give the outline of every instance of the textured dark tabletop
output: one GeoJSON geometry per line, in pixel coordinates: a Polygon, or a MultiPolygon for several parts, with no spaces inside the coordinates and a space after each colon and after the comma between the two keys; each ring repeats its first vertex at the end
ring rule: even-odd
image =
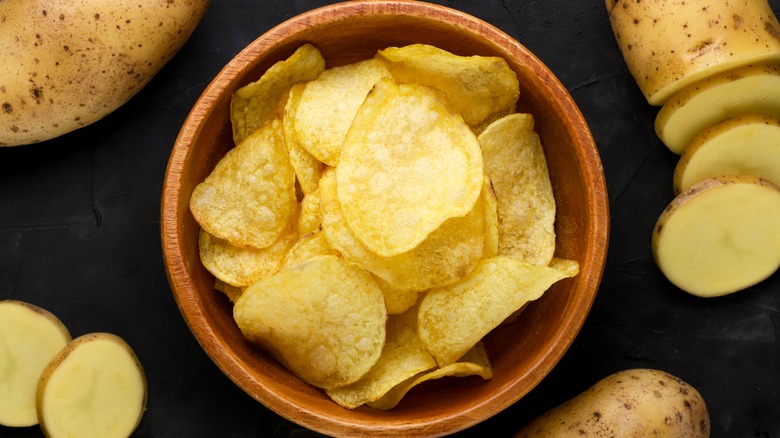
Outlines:
{"type": "MultiPolygon", "coordinates": [[[[133,100],[97,123],[52,141],[25,147],[0,148],[0,297],[28,301],[50,310],[68,326],[74,336],[97,331],[109,331],[125,338],[140,358],[149,380],[148,409],[136,433],[137,437],[300,437],[317,435],[283,419],[249,397],[221,373],[190,334],[173,299],[162,262],[159,215],[161,188],[169,154],[182,122],[208,82],[242,48],[270,28],[299,13],[333,2],[297,0],[215,0],[186,45],[133,100]]],[[[673,198],[672,173],[678,158],[662,145],[652,129],[657,108],[648,106],[630,75],[616,45],[602,0],[464,0],[434,2],[467,12],[499,27],[534,52],[566,86],[588,121],[600,151],[607,182],[611,214],[611,232],[607,265],[599,292],[583,328],[561,361],[537,388],[510,408],[457,436],[510,436],[532,417],[576,395],[612,372],[635,367],[659,368],[682,378],[702,392],[710,410],[713,437],[780,437],[780,273],[749,289],[722,298],[704,299],[689,295],[671,285],[654,265],[650,248],[652,229],[660,213],[673,198]]],[[[0,427],[1,437],[42,437],[38,427],[12,429],[0,427]]],[[[770,0],[775,12],[780,14],[780,0],[770,0]]]]}

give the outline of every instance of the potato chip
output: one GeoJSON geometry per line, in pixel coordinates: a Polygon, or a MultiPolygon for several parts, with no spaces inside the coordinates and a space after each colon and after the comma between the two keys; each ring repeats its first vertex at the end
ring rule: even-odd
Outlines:
{"type": "Polygon", "coordinates": [[[338,163],[343,142],[358,109],[373,86],[383,78],[390,78],[390,73],[380,59],[369,59],[363,61],[327,69],[316,79],[305,84],[302,88],[300,96],[291,114],[295,137],[302,147],[323,163],[333,166],[338,163]]]}
{"type": "Polygon", "coordinates": [[[447,219],[466,215],[472,208],[482,189],[483,173],[482,155],[476,138],[458,115],[449,111],[431,88],[418,85],[397,84],[387,79],[376,84],[360,107],[343,145],[336,173],[338,198],[348,225],[358,239],[373,252],[386,257],[412,250],[447,219]]]}
{"type": "Polygon", "coordinates": [[[487,259],[482,259],[473,271],[454,285],[429,291],[421,301],[419,313],[419,326],[421,341],[441,366],[453,363],[515,311],[526,303],[537,299],[555,282],[577,274],[578,268],[575,261],[556,261],[549,266],[537,266],[501,255],[487,259]]]}
{"type": "Polygon", "coordinates": [[[225,294],[232,303],[235,303],[242,294],[246,287],[239,287],[228,284],[218,278],[215,278],[214,288],[219,291],[225,294]]]}
{"type": "Polygon", "coordinates": [[[232,286],[243,287],[249,286],[256,281],[272,274],[279,270],[288,251],[297,239],[297,232],[293,229],[287,228],[274,243],[264,248],[244,247],[235,246],[227,241],[215,237],[201,229],[199,239],[199,247],[200,259],[206,269],[217,278],[232,286]]]}
{"type": "Polygon", "coordinates": [[[492,379],[493,373],[492,366],[483,342],[479,342],[470,350],[457,362],[440,368],[436,368],[422,372],[397,385],[389,391],[382,398],[366,403],[370,406],[377,409],[386,410],[394,408],[411,389],[424,382],[445,377],[456,377],[479,376],[486,380],[492,379]]]}
{"type": "Polygon", "coordinates": [[[303,83],[298,83],[291,88],[284,112],[283,119],[283,129],[285,141],[291,164],[294,170],[299,184],[303,193],[308,194],[316,190],[318,185],[319,180],[325,165],[303,148],[296,134],[294,125],[296,108],[303,90],[307,84],[303,83]]]}
{"type": "Polygon", "coordinates": [[[485,245],[483,258],[491,257],[498,255],[499,239],[499,222],[497,206],[497,201],[494,189],[490,180],[486,178],[484,183],[482,196],[484,201],[485,213],[485,245]]]}
{"type": "Polygon", "coordinates": [[[415,307],[404,313],[389,317],[386,328],[386,342],[380,358],[367,374],[357,381],[349,385],[331,389],[326,391],[333,400],[345,408],[352,409],[369,402],[375,401],[398,384],[419,373],[437,366],[435,360],[425,349],[419,339],[417,327],[417,308],[415,307]]]}
{"type": "Polygon", "coordinates": [[[350,384],[365,375],[379,359],[385,342],[386,313],[382,293],[368,273],[336,256],[324,255],[284,269],[273,275],[257,282],[246,289],[234,306],[234,318],[241,331],[248,339],[261,345],[290,370],[306,382],[321,388],[328,389],[350,384]]]}
{"type": "Polygon", "coordinates": [[[219,161],[210,175],[194,189],[190,202],[190,209],[198,224],[210,234],[238,246],[266,247],[277,240],[293,215],[297,213],[297,200],[295,192],[295,175],[288,159],[281,132],[281,122],[276,119],[251,135],[243,142],[231,150],[219,161]]]}
{"type": "Polygon", "coordinates": [[[507,114],[513,112],[519,96],[519,82],[516,75],[503,58],[480,56],[459,56],[433,46],[421,44],[414,44],[403,47],[391,47],[378,51],[378,56],[385,60],[393,76],[398,82],[422,84],[435,88],[444,93],[455,111],[459,113],[468,125],[477,125],[497,114],[507,114]]]}
{"type": "Polygon", "coordinates": [[[331,247],[321,230],[318,230],[308,234],[300,236],[298,239],[287,252],[285,257],[282,263],[282,267],[287,267],[302,263],[321,255],[339,255],[339,253],[331,247]]]}
{"type": "Polygon", "coordinates": [[[382,278],[396,288],[404,290],[423,291],[432,287],[450,284],[472,270],[484,252],[484,211],[480,197],[471,212],[464,216],[449,219],[411,251],[388,257],[383,257],[372,252],[361,242],[357,239],[347,223],[336,195],[336,184],[334,171],[330,169],[324,173],[320,183],[320,208],[323,232],[333,248],[337,250],[349,261],[382,278]]]}
{"type": "Polygon", "coordinates": [[[526,262],[542,266],[548,264],[552,258],[555,250],[555,231],[554,226],[556,205],[543,148],[538,135],[534,130],[534,120],[531,114],[516,113],[494,122],[478,137],[483,153],[485,172],[492,182],[496,194],[499,219],[499,247],[498,254],[517,258],[526,262]]]}
{"type": "Polygon", "coordinates": [[[240,88],[232,95],[230,112],[234,142],[238,145],[263,125],[277,116],[281,106],[290,89],[294,84],[315,79],[325,69],[325,61],[318,49],[310,44],[304,44],[299,48],[288,58],[273,65],[256,81],[240,88]]]}
{"type": "Polygon", "coordinates": [[[300,212],[298,220],[298,230],[299,234],[304,235],[314,232],[320,229],[321,220],[320,217],[320,206],[319,183],[318,188],[314,191],[305,195],[304,196],[300,204],[300,212]]]}
{"type": "Polygon", "coordinates": [[[372,274],[377,284],[382,291],[385,299],[386,308],[388,315],[398,315],[403,313],[410,309],[417,303],[420,293],[414,290],[408,290],[397,288],[387,282],[380,277],[372,274]]]}

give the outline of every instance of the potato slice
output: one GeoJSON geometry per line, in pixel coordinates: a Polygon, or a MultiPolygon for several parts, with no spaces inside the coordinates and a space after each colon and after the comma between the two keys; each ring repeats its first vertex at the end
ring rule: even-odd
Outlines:
{"type": "Polygon", "coordinates": [[[491,124],[479,135],[478,140],[482,149],[485,173],[492,183],[496,198],[499,223],[498,255],[510,256],[526,262],[542,266],[547,265],[552,259],[555,248],[555,232],[554,225],[556,210],[556,204],[543,148],[539,136],[534,130],[534,120],[532,114],[516,113],[500,119],[491,124]]]}
{"type": "Polygon", "coordinates": [[[386,312],[382,293],[368,273],[334,255],[323,255],[284,269],[272,276],[259,281],[245,290],[234,306],[234,318],[242,333],[250,340],[262,346],[291,371],[310,384],[327,390],[352,383],[367,373],[380,357],[385,341],[386,312]]]}
{"type": "Polygon", "coordinates": [[[78,337],[68,344],[46,367],[37,388],[36,405],[41,427],[48,437],[82,437],[86,438],[125,437],[131,436],[141,419],[146,406],[147,394],[147,383],[144,371],[131,347],[120,337],[107,333],[93,333],[78,337]]]}
{"type": "Polygon", "coordinates": [[[419,313],[420,339],[441,367],[455,362],[492,330],[526,303],[537,299],[554,283],[562,279],[576,275],[579,270],[577,262],[555,258],[549,266],[538,266],[504,256],[498,256],[488,259],[482,259],[475,269],[461,280],[449,286],[429,291],[421,301],[419,313]]]}
{"type": "Polygon", "coordinates": [[[338,252],[331,247],[321,230],[317,230],[309,234],[303,235],[294,243],[285,256],[282,265],[284,268],[305,262],[318,256],[325,255],[339,255],[338,252]]]}
{"type": "Polygon", "coordinates": [[[71,341],[71,334],[60,320],[48,311],[32,304],[14,300],[2,300],[0,304],[0,389],[0,425],[15,427],[24,427],[38,424],[35,402],[36,387],[42,371],[53,357],[71,341]]]}
{"type": "Polygon", "coordinates": [[[655,120],[655,129],[658,136],[671,151],[677,154],[682,154],[695,136],[716,124],[730,118],[752,114],[768,115],[780,119],[780,65],[750,65],[735,70],[722,73],[693,84],[679,92],[660,109],[655,120]]]}
{"type": "Polygon", "coordinates": [[[444,93],[450,106],[460,114],[468,125],[478,125],[498,114],[504,115],[513,112],[519,96],[519,83],[516,75],[503,58],[480,56],[459,56],[436,47],[423,44],[414,44],[402,47],[390,47],[379,51],[377,55],[386,62],[393,76],[398,82],[419,84],[432,87],[444,93]]]}
{"type": "Polygon", "coordinates": [[[318,188],[312,192],[305,195],[301,201],[300,206],[300,211],[298,219],[298,233],[302,236],[315,232],[321,228],[320,209],[319,178],[318,180],[318,188]]]}
{"type": "Polygon", "coordinates": [[[360,107],[343,145],[336,173],[338,198],[349,226],[359,240],[375,254],[387,257],[409,251],[418,245],[447,219],[466,215],[473,207],[480,194],[484,179],[482,156],[477,140],[458,114],[450,112],[431,88],[418,85],[397,84],[390,79],[378,82],[360,107]]]}
{"type": "Polygon", "coordinates": [[[324,173],[320,183],[320,202],[322,229],[331,246],[342,254],[345,259],[382,278],[395,288],[411,291],[420,291],[454,282],[472,270],[484,252],[485,234],[484,210],[481,197],[466,216],[449,219],[412,250],[389,257],[383,257],[372,252],[361,242],[357,239],[347,223],[336,195],[336,185],[335,174],[331,169],[324,173]]]}
{"type": "Polygon", "coordinates": [[[770,116],[749,115],[742,117],[736,117],[717,124],[698,135],[686,149],[676,167],[674,175],[674,189],[678,195],[694,184],[708,178],[723,175],[753,175],[780,186],[780,120],[770,116]]]}
{"type": "Polygon", "coordinates": [[[780,62],[780,25],[767,0],[743,0],[710,2],[706,0],[636,1],[606,0],[606,6],[613,31],[626,63],[650,105],[660,106],[667,102],[675,93],[706,77],[749,64],[780,62]]]}
{"type": "Polygon", "coordinates": [[[770,183],[755,177],[743,175],[739,176],[722,176],[708,179],[694,185],[674,199],[659,217],[653,233],[652,245],[653,255],[659,268],[670,281],[684,291],[702,297],[712,297],[732,293],[749,287],[768,277],[780,267],[780,189],[770,183]]]}
{"type": "Polygon", "coordinates": [[[283,110],[283,105],[292,86],[300,82],[312,80],[318,77],[325,68],[325,62],[319,50],[311,44],[305,44],[300,47],[288,58],[272,65],[258,80],[240,88],[232,95],[230,112],[234,142],[237,146],[262,126],[278,116],[283,110]]]}
{"type": "Polygon", "coordinates": [[[309,152],[320,161],[333,167],[338,163],[342,145],[358,109],[374,85],[383,78],[390,78],[390,73],[380,59],[369,59],[363,61],[327,69],[316,79],[302,85],[297,102],[290,114],[291,124],[295,139],[301,147],[309,152]]]}
{"type": "Polygon", "coordinates": [[[281,122],[276,119],[251,135],[243,142],[228,152],[218,163],[210,175],[194,189],[190,202],[190,209],[198,224],[210,234],[238,246],[248,246],[263,248],[272,244],[277,240],[297,210],[297,199],[295,191],[295,173],[289,161],[282,136],[281,122]]]}
{"type": "Polygon", "coordinates": [[[291,164],[295,172],[297,180],[304,195],[314,192],[317,188],[319,179],[326,164],[321,162],[302,146],[296,131],[295,120],[296,109],[306,83],[298,83],[291,88],[289,94],[282,119],[285,142],[291,164]]]}

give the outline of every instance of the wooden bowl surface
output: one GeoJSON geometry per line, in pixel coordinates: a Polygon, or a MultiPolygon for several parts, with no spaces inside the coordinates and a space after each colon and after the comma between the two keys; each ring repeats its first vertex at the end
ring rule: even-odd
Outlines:
{"type": "Polygon", "coordinates": [[[588,126],[569,94],[551,72],[523,46],[493,26],[466,14],[437,5],[407,1],[354,1],[319,8],[289,20],[262,35],[239,54],[216,76],[192,109],[173,148],[165,178],[162,197],[161,226],[164,259],[171,287],[184,319],[201,346],[223,372],[248,394],[280,415],[313,430],[332,435],[443,435],[462,430],[498,413],[525,395],[549,373],[570,345],[580,329],[596,295],[605,262],[609,222],[606,189],[600,159],[588,126]],[[578,276],[555,284],[541,299],[528,306],[517,322],[496,329],[484,339],[494,366],[494,379],[462,378],[430,382],[410,392],[396,408],[386,412],[363,407],[351,411],[338,406],[321,391],[300,381],[263,351],[246,341],[232,319],[232,306],[224,296],[213,289],[214,278],[200,264],[197,244],[198,226],[187,208],[193,188],[209,174],[218,160],[233,146],[229,118],[230,95],[238,88],[257,79],[272,64],[287,57],[305,41],[318,46],[330,67],[372,57],[379,48],[425,42],[461,55],[491,55],[504,57],[518,75],[521,92],[517,110],[532,113],[544,144],[558,207],[556,226],[558,237],[557,256],[578,260],[582,269],[578,276]]]}

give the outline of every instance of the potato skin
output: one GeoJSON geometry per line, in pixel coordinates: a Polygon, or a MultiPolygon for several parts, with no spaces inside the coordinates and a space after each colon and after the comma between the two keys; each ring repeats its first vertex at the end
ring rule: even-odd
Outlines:
{"type": "Polygon", "coordinates": [[[631,369],[618,372],[606,377],[581,394],[535,419],[516,434],[516,438],[576,436],[589,437],[638,437],[654,436],[696,438],[710,436],[710,422],[706,404],[696,389],[669,373],[651,369],[631,369]]]}
{"type": "Polygon", "coordinates": [[[0,64],[0,146],[18,146],[47,140],[95,122],[121,106],[141,89],[183,45],[189,37],[207,8],[210,0],[116,0],[109,2],[101,0],[76,0],[65,2],[54,2],[43,0],[0,1],[0,53],[4,53],[4,62],[0,64]]]}

